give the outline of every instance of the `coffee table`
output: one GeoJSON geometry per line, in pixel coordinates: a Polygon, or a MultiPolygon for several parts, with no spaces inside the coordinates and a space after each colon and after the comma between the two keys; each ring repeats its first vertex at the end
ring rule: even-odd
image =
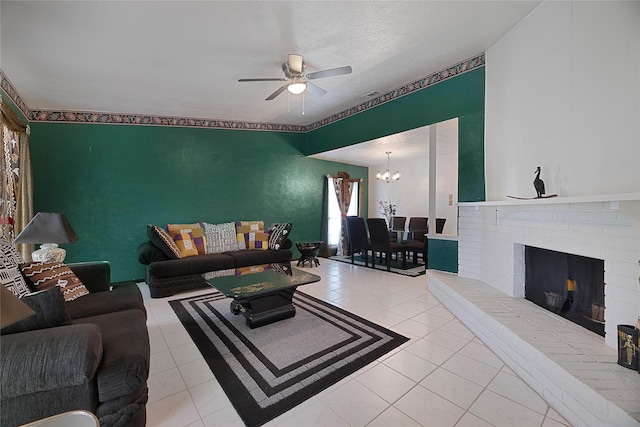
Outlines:
{"type": "Polygon", "coordinates": [[[232,314],[243,314],[246,319],[246,324],[252,329],[295,316],[296,310],[292,302],[293,296],[297,286],[318,282],[321,277],[293,267],[289,264],[271,264],[255,266],[235,270],[231,275],[215,277],[205,274],[204,276],[208,283],[228,297],[233,298],[230,307],[232,314]]]}

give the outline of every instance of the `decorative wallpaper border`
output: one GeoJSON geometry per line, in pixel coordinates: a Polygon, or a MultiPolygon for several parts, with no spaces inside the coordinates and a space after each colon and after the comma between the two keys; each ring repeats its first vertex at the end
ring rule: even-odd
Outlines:
{"type": "Polygon", "coordinates": [[[0,87],[30,121],[35,122],[61,122],[84,123],[141,125],[227,129],[272,131],[305,133],[333,123],[409,94],[478,68],[485,66],[485,54],[483,53],[442,70],[414,81],[314,123],[307,125],[296,125],[248,122],[145,115],[91,112],[78,112],[43,110],[30,110],[2,70],[0,69],[1,82],[0,87]]]}

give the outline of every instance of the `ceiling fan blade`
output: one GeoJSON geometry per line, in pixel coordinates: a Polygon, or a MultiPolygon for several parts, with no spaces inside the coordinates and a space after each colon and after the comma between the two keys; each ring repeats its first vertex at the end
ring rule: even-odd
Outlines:
{"type": "Polygon", "coordinates": [[[265,100],[267,101],[275,99],[278,95],[282,93],[287,88],[288,84],[285,84],[278,89],[268,97],[265,100]]]}
{"type": "Polygon", "coordinates": [[[334,76],[346,74],[350,74],[352,72],[352,68],[349,66],[341,67],[330,69],[310,73],[306,75],[307,79],[316,79],[334,76]]]}
{"type": "Polygon", "coordinates": [[[303,59],[301,55],[293,54],[289,54],[287,64],[288,62],[288,67],[290,72],[296,74],[302,74],[304,65],[303,59]]]}
{"type": "Polygon", "coordinates": [[[307,82],[307,90],[311,93],[316,96],[320,96],[324,95],[328,92],[313,83],[309,82],[307,82]]]}
{"type": "Polygon", "coordinates": [[[247,82],[266,81],[287,81],[287,79],[283,78],[250,78],[246,79],[239,79],[238,82],[247,82]]]}

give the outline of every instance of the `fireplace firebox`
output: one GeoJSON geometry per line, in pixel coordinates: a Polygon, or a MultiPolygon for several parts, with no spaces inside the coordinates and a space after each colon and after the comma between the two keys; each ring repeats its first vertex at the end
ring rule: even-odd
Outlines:
{"type": "Polygon", "coordinates": [[[525,246],[525,298],[540,306],[557,314],[604,337],[604,261],[598,259],[533,247],[525,246]]]}

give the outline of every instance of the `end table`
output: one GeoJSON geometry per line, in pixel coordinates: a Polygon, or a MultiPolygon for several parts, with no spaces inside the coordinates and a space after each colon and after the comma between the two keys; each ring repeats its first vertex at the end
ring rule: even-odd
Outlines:
{"type": "Polygon", "coordinates": [[[297,266],[302,266],[303,268],[307,261],[312,268],[314,265],[319,267],[318,252],[324,241],[314,241],[310,242],[296,242],[296,247],[301,254],[297,264],[297,266]]]}

